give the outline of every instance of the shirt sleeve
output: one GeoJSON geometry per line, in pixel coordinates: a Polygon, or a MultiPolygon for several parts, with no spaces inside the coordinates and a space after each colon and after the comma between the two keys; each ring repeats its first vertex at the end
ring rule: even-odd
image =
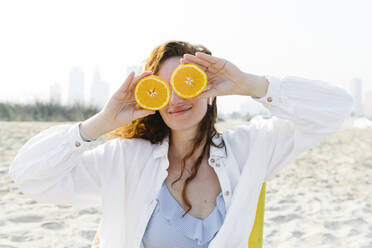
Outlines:
{"type": "Polygon", "coordinates": [[[295,76],[286,76],[282,78],[271,76],[266,76],[269,82],[268,89],[266,95],[260,98],[251,97],[252,99],[261,103],[271,112],[272,116],[267,122],[264,129],[270,137],[271,141],[267,151],[268,160],[265,177],[265,181],[272,179],[287,164],[295,157],[305,150],[312,147],[329,135],[338,131],[341,127],[346,117],[350,115],[353,99],[349,92],[342,88],[320,80],[311,80],[295,76]]]}
{"type": "Polygon", "coordinates": [[[102,182],[108,167],[112,162],[114,148],[117,148],[117,138],[100,145],[93,149],[88,149],[90,144],[94,144],[99,141],[86,142],[81,138],[79,130],[79,123],[75,124],[61,125],[54,126],[47,129],[34,136],[23,145],[10,165],[8,173],[23,193],[41,203],[50,203],[67,205],[71,205],[81,208],[91,205],[97,205],[101,204],[101,200],[102,182]]]}

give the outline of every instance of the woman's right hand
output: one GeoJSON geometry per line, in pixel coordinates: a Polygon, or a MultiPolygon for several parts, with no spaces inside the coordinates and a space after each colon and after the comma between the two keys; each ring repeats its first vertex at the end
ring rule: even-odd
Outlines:
{"type": "Polygon", "coordinates": [[[105,105],[100,114],[102,118],[116,128],[122,126],[135,120],[146,116],[151,114],[155,114],[155,111],[145,109],[137,107],[138,106],[134,96],[134,91],[137,84],[140,79],[147,76],[152,75],[151,71],[142,72],[142,73],[135,77],[135,73],[133,72],[130,73],[124,82],[116,92],[112,96],[105,105]]]}

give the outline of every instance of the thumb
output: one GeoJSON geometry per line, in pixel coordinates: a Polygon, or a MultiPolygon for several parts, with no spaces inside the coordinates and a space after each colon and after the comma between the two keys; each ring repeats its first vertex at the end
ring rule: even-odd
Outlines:
{"type": "Polygon", "coordinates": [[[138,109],[140,110],[136,110],[133,115],[134,115],[134,119],[136,119],[144,117],[148,115],[155,114],[156,112],[152,110],[142,109],[138,109]]]}
{"type": "Polygon", "coordinates": [[[209,89],[204,91],[197,96],[201,98],[206,98],[213,97],[217,95],[217,90],[212,88],[213,89],[209,89]]]}

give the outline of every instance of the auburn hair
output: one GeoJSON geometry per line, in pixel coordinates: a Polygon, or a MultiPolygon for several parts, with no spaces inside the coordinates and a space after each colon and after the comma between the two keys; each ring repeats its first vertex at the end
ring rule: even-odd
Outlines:
{"type": "MultiPolygon", "coordinates": [[[[186,180],[182,192],[182,197],[189,209],[183,214],[182,218],[190,211],[192,207],[186,196],[186,190],[189,182],[195,178],[203,158],[207,154],[209,156],[210,145],[220,148],[226,148],[222,138],[220,144],[214,144],[212,140],[215,135],[220,136],[221,134],[215,129],[215,125],[217,117],[217,97],[214,97],[212,105],[208,105],[206,114],[200,122],[198,126],[197,135],[194,137],[191,151],[182,158],[181,165],[181,173],[178,179],[172,182],[172,186],[176,182],[181,179],[185,168],[185,161],[192,156],[196,149],[202,145],[203,140],[206,140],[202,152],[194,164],[191,175],[186,180]]],[[[158,110],[156,113],[135,120],[106,134],[107,140],[118,137],[127,139],[134,138],[141,138],[149,141],[153,144],[162,144],[163,139],[169,135],[169,141],[171,145],[171,134],[170,129],[163,120],[158,110]]],[[[161,44],[155,48],[142,66],[141,71],[152,71],[153,75],[158,75],[161,64],[167,59],[173,57],[183,57],[184,54],[190,54],[195,55],[196,52],[203,52],[212,56],[212,52],[202,45],[193,44],[183,41],[172,40],[161,44]]]]}

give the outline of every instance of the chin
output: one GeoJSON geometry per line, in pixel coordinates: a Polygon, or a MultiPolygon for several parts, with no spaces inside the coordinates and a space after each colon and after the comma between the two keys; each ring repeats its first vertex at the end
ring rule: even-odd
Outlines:
{"type": "Polygon", "coordinates": [[[183,120],[178,121],[172,121],[171,123],[167,124],[172,130],[185,130],[195,127],[196,124],[197,126],[197,123],[187,121],[187,120],[183,120]]]}

